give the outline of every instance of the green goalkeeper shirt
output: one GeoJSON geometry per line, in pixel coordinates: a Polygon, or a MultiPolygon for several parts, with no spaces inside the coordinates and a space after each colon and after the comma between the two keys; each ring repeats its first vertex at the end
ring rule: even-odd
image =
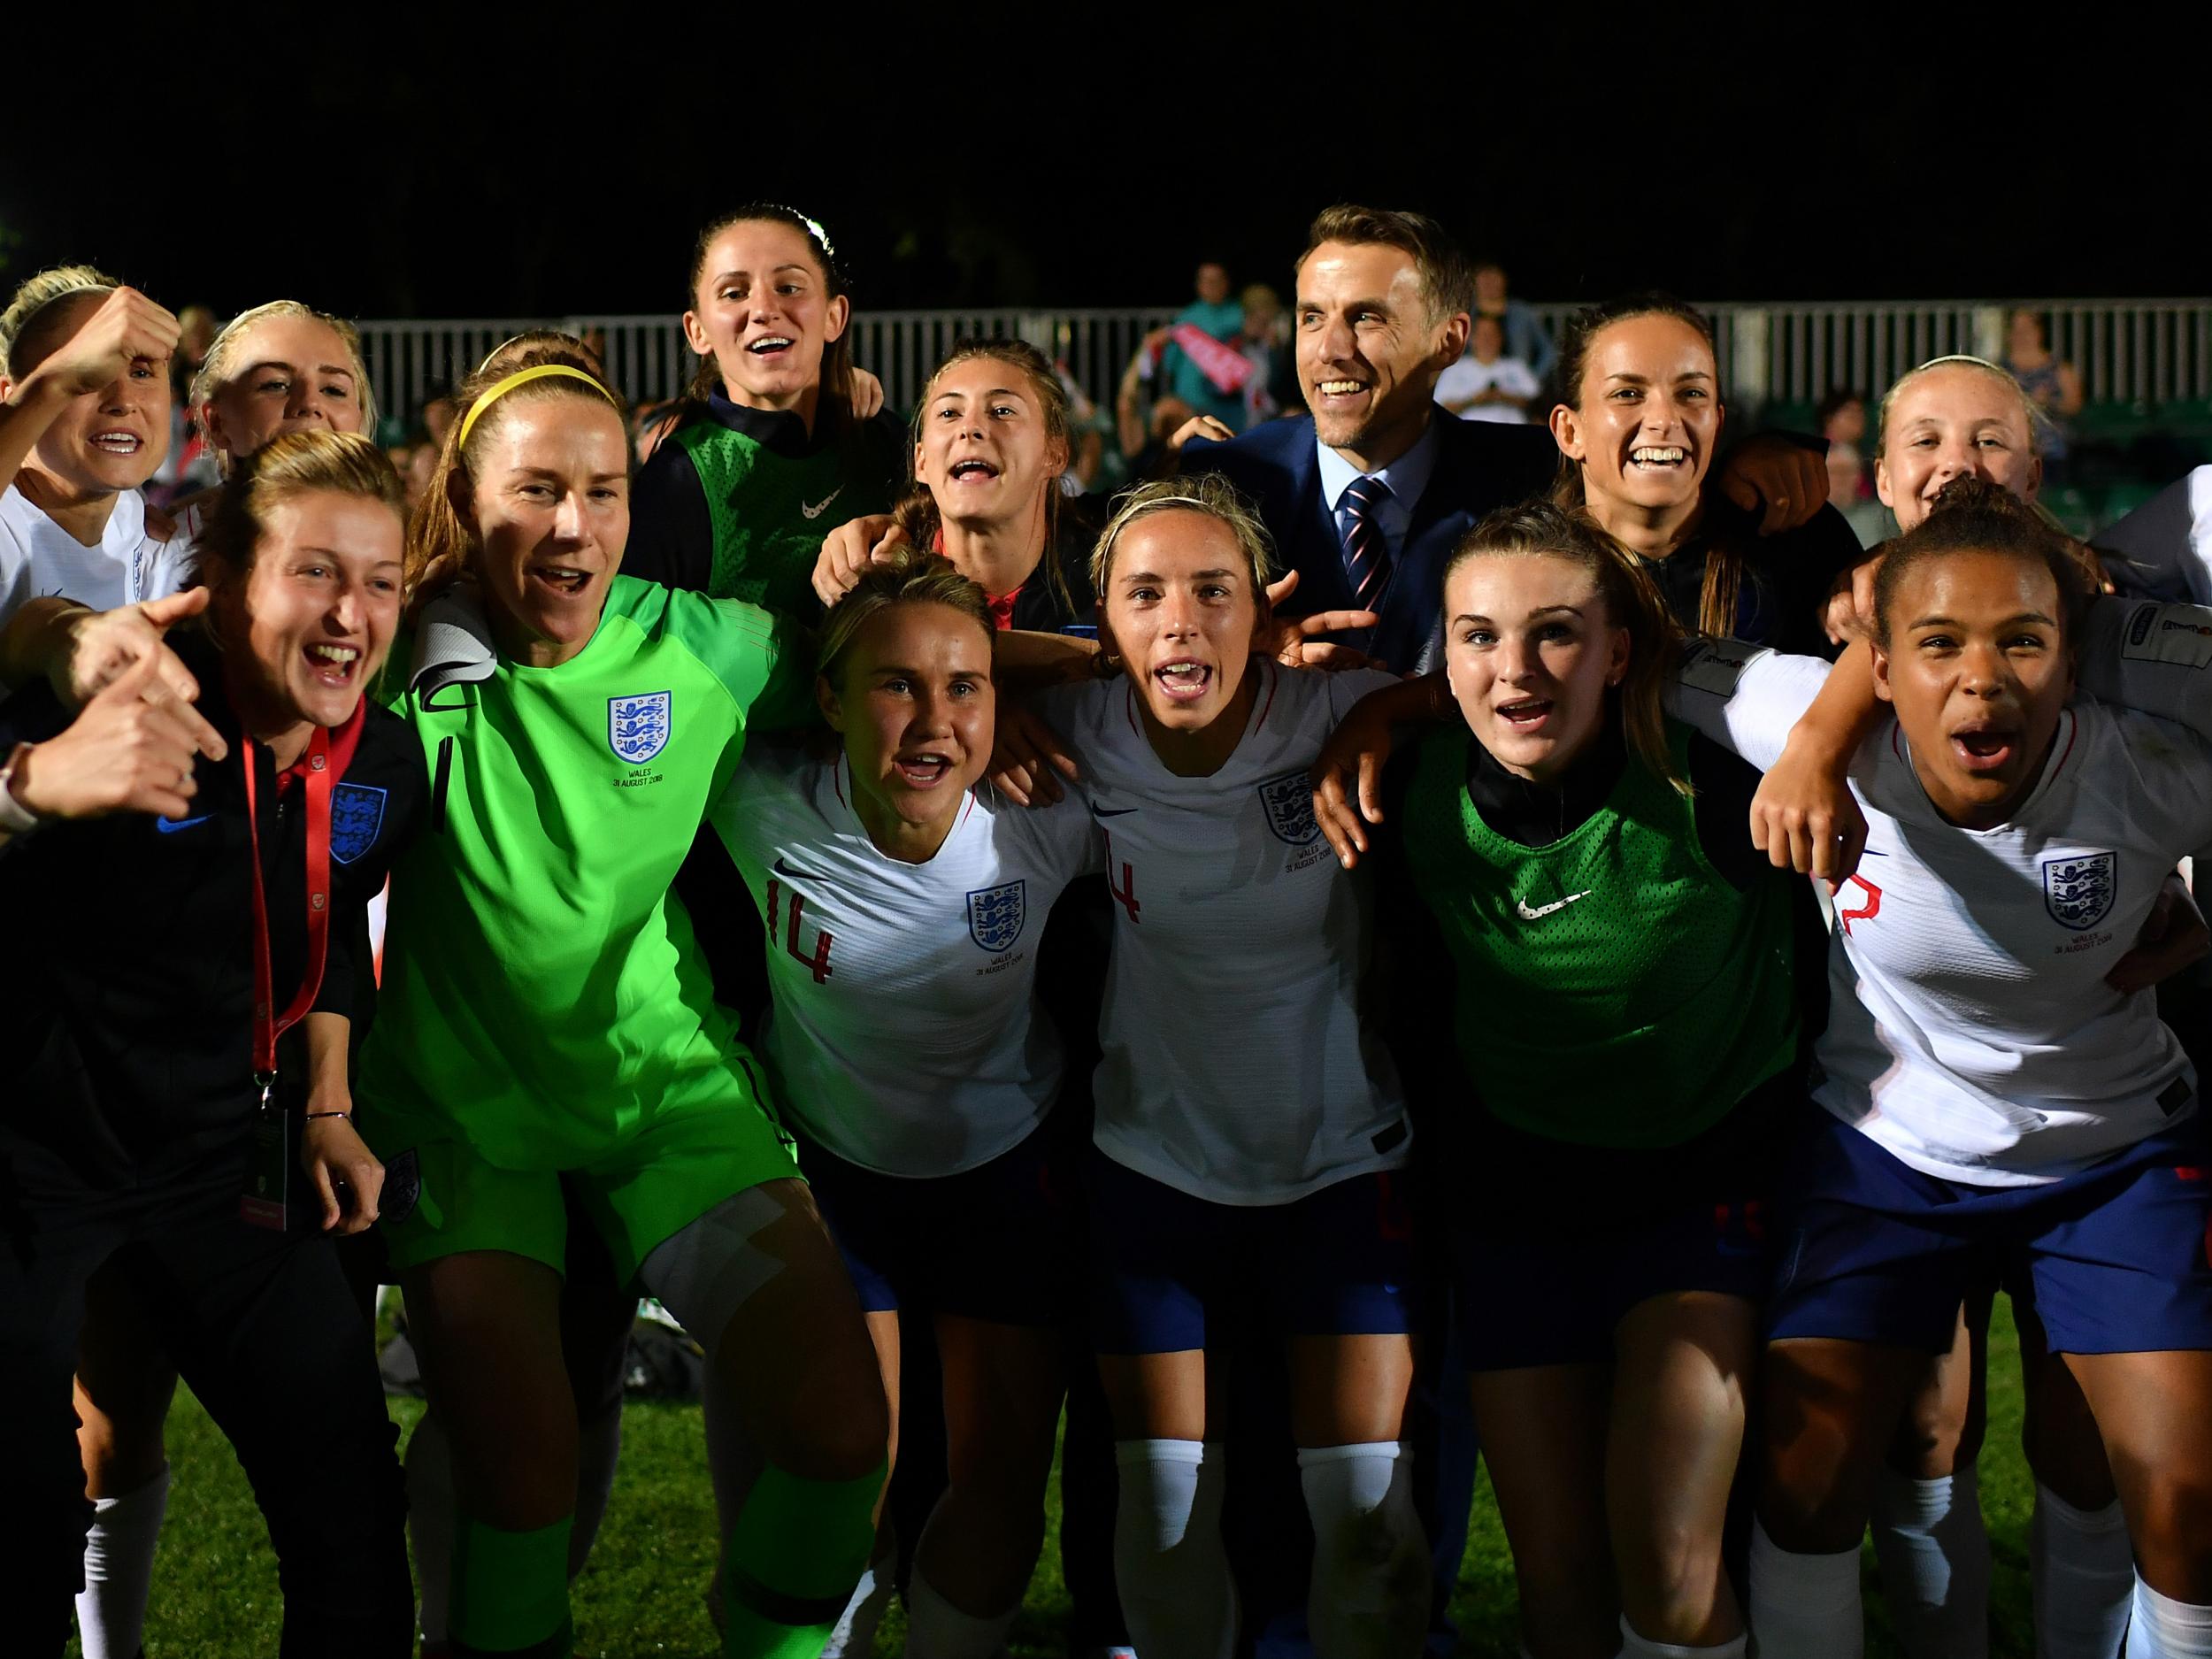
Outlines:
{"type": "Polygon", "coordinates": [[[671,888],[703,819],[735,768],[749,726],[796,725],[810,695],[811,672],[793,626],[752,606],[616,576],[595,635],[578,656],[551,669],[486,662],[462,680],[419,669],[393,705],[420,733],[433,786],[428,826],[394,872],[380,1008],[363,1062],[363,1106],[434,1119],[495,1165],[522,1170],[574,1168],[650,1120],[661,1104],[722,1086],[745,1055],[711,989],[687,914],[671,888]]]}

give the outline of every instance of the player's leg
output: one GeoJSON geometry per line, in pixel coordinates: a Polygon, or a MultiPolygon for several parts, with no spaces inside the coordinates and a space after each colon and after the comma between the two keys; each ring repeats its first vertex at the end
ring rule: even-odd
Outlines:
{"type": "Polygon", "coordinates": [[[2101,1427],[2135,1553],[2138,1574],[2127,1650],[2131,1659],[2193,1659],[2212,1654],[2212,1350],[2067,1356],[2101,1427]]]}
{"type": "Polygon", "coordinates": [[[1973,1659],[1987,1651],[1987,1603],[1991,1566],[1989,1541],[1979,1503],[1977,1463],[1985,1426],[1987,1335],[1994,1286],[1983,1285],[1965,1298],[1951,1351],[1935,1361],[1906,1410],[1877,1493],[1871,1532],[1879,1563],[1882,1589],[1901,1647],[1909,1659],[1973,1659]]]}
{"type": "Polygon", "coordinates": [[[347,1284],[330,1237],[290,1236],[240,1224],[235,1173],[225,1173],[165,1208],[115,1260],[126,1269],[185,1380],[234,1449],[268,1526],[284,1608],[280,1655],[399,1659],[411,1649],[413,1601],[405,1555],[403,1481],[367,1325],[347,1284]]]}
{"type": "Polygon", "coordinates": [[[1605,1510],[1603,1471],[1610,1386],[1605,1368],[1594,1363],[1478,1371],[1471,1378],[1471,1394],[1486,1464],[1514,1563],[1524,1648],[1535,1659],[1608,1659],[1619,1649],[1618,1609],[1605,1510]]]}
{"type": "Polygon", "coordinates": [[[1811,1124],[1788,1178],[1778,1278],[1768,1309],[1768,1343],[1759,1379],[1761,1446],[1746,1609],[1752,1643],[1768,1653],[1811,1659],[1853,1659],[1864,1649],[1857,1557],[1891,1442],[1932,1356],[1948,1352],[1976,1260],[1962,1240],[1939,1229],[1942,1220],[1968,1203],[1961,1191],[1911,1170],[1860,1132],[1824,1114],[1811,1124]]]}
{"type": "Polygon", "coordinates": [[[999,1650],[1018,1609],[1045,1533],[1043,1499],[1049,1475],[1064,1385],[1059,1331],[1053,1325],[1013,1325],[947,1314],[935,1321],[943,1379],[949,1480],[918,1544],[908,1592],[911,1659],[988,1659],[999,1650]]]}
{"type": "Polygon", "coordinates": [[[162,1431],[177,1379],[174,1367],[152,1336],[150,1317],[119,1272],[111,1267],[96,1273],[87,1286],[84,1325],[80,1333],[75,1400],[87,1493],[96,1509],[84,1549],[85,1587],[76,1600],[77,1618],[84,1659],[132,1659],[140,1652],[153,1562],[170,1486],[162,1431]]]}
{"type": "Polygon", "coordinates": [[[0,1148],[0,1456],[6,1469],[10,1545],[0,1552],[0,1606],[6,1609],[9,1647],[34,1659],[59,1659],[71,1633],[71,1600],[80,1588],[84,1535],[91,1518],[75,1435],[71,1385],[88,1279],[124,1235],[119,1223],[93,1223],[89,1213],[65,1220],[58,1206],[42,1202],[23,1164],[46,1156],[35,1149],[21,1162],[0,1148]]]}
{"type": "Polygon", "coordinates": [[[1631,1310],[1617,1326],[1605,1483],[1613,1557],[1617,1568],[1627,1655],[1692,1654],[1741,1657],[1744,1627],[1739,1600],[1722,1564],[1722,1545],[1729,1495],[1742,1451],[1748,1389],[1758,1351],[1756,1309],[1746,1297],[1687,1290],[1647,1298],[1631,1310]]]}
{"type": "Polygon", "coordinates": [[[2050,1349],[2064,1356],[2098,1424],[2132,1544],[2137,1572],[2126,1651],[2131,1655],[2212,1655],[2212,1194],[2205,1126],[2195,1120],[2149,1140],[2082,1176],[2037,1190],[2035,1230],[2025,1244],[2034,1306],[2050,1349]]]}
{"type": "MultiPolygon", "coordinates": [[[[1045,1531],[1044,1502],[1064,1387],[1063,1323],[1071,1308],[1070,1273],[1077,1260],[1071,1160],[1061,1155],[1054,1126],[1047,1125],[981,1166],[945,1179],[904,1182],[905,1203],[887,1197],[873,1207],[903,1234],[917,1302],[933,1310],[948,1479],[919,1537],[908,1587],[909,1653],[915,1659],[988,1659],[1002,1647],[1034,1567],[1045,1531]]],[[[879,1260],[895,1242],[889,1234],[871,1231],[860,1253],[879,1260]]],[[[831,1220],[849,1260],[856,1254],[840,1211],[831,1220]]]]}
{"type": "Polygon", "coordinates": [[[708,1350],[708,1386],[742,1423],[764,1463],[727,1531],[720,1572],[726,1654],[749,1655],[818,1654],[869,1563],[891,1428],[879,1363],[857,1297],[805,1185],[794,1175],[749,1186],[668,1236],[644,1257],[640,1277],[708,1350]]]}
{"type": "Polygon", "coordinates": [[[2036,1487],[2030,1529],[2030,1570],[2039,1659],[2118,1659],[2125,1640],[2135,1581],[2134,1559],[2124,1516],[2093,1415],[2064,1357],[2049,1353],[2030,1286],[2024,1281],[2015,1288],[2012,1300],[2025,1390],[2023,1444],[2036,1487]]]}
{"type": "Polygon", "coordinates": [[[1291,1427],[1314,1541],[1307,1619],[1317,1655],[1325,1659],[1408,1659],[1423,1647],[1431,1612],[1427,1548],[1414,1504],[1410,1449],[1403,1440],[1406,1404],[1414,1373],[1414,1233],[1401,1171],[1385,1171],[1338,1182],[1268,1215],[1265,1279],[1272,1281],[1290,1340],[1291,1427]]]}
{"type": "MultiPolygon", "coordinates": [[[[380,1223],[401,1283],[429,1404],[444,1436],[453,1487],[454,1534],[445,1561],[417,1559],[426,1583],[442,1574],[448,1579],[449,1652],[568,1655],[567,1563],[576,1487],[576,1414],[562,1355],[559,1313],[567,1222],[557,1175],[495,1170],[454,1142],[426,1138],[413,1144],[419,1181],[402,1203],[386,1203],[380,1223]]],[[[388,1116],[380,1126],[398,1145],[415,1139],[388,1116]]]]}
{"type": "Polygon", "coordinates": [[[1226,1370],[1208,1364],[1206,1288],[1219,1257],[1217,1206],[1208,1205],[1094,1153],[1087,1164],[1093,1318],[1099,1372],[1114,1425],[1119,1478],[1113,1555],[1124,1614],[1137,1652],[1166,1659],[1227,1659],[1236,1640],[1239,1608],[1220,1528],[1226,1483],[1218,1402],[1226,1370]]]}

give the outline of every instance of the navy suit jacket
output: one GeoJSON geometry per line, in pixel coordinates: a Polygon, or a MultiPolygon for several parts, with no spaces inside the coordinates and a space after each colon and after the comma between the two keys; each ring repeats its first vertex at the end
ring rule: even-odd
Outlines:
{"type": "MultiPolygon", "coordinates": [[[[1491,511],[1546,492],[1557,473],[1558,452],[1548,427],[1463,420],[1435,405],[1430,417],[1439,442],[1433,471],[1419,500],[1412,504],[1409,524],[1377,611],[1380,621],[1373,630],[1330,635],[1403,672],[1419,666],[1438,626],[1442,571],[1451,550],[1471,526],[1491,511]]],[[[1322,496],[1314,422],[1309,415],[1266,422],[1228,442],[1190,439],[1181,452],[1181,468],[1225,475],[1258,509],[1283,565],[1299,572],[1299,586],[1281,609],[1288,617],[1356,606],[1343,565],[1341,539],[1322,496]]]]}

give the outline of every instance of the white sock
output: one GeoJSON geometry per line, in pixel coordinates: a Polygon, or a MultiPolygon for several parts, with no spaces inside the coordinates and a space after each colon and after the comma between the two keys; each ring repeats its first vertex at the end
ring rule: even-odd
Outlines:
{"type": "Polygon", "coordinates": [[[1623,1642],[1617,1659],[1745,1659],[1747,1650],[1747,1635],[1740,1634],[1731,1640],[1716,1645],[1696,1646],[1656,1642],[1638,1635],[1624,1615],[1620,1622],[1623,1642]]]}
{"type": "Polygon", "coordinates": [[[1396,1441],[1300,1449],[1301,1482],[1316,1537],[1309,1607],[1309,1627],[1317,1659],[1381,1659],[1417,1652],[1428,1626],[1430,1588],[1427,1548],[1410,1497],[1410,1451],[1396,1441]]]}
{"type": "Polygon", "coordinates": [[[2128,1659],[2212,1659],[2212,1607],[2185,1603],[2168,1598],[2142,1583],[2139,1577],[2134,1586],[2130,1627],[2125,1651],[2128,1659]]]}
{"type": "Polygon", "coordinates": [[[440,1417],[432,1409],[420,1417],[405,1449],[404,1470],[408,1503],[406,1525],[419,1590],[419,1627],[425,1644],[442,1644],[447,1640],[455,1528],[456,1502],[449,1449],[440,1417]]]}
{"type": "Polygon", "coordinates": [[[2118,1501],[2093,1512],[2078,1509],[2038,1482],[2031,1527],[2030,1555],[2038,1659],[2118,1659],[2126,1638],[2135,1581],[2132,1551],[2118,1501]]]}
{"type": "MultiPolygon", "coordinates": [[[[879,1624],[895,1593],[896,1548],[894,1543],[873,1560],[861,1577],[821,1653],[822,1659],[872,1659],[879,1624]]],[[[878,1543],[881,1548],[891,1536],[887,1526],[878,1543]]],[[[911,1581],[918,1587],[920,1582],[918,1573],[911,1581]]],[[[910,1593],[910,1614],[913,1605],[910,1593]]]]}
{"type": "Polygon", "coordinates": [[[1875,1499],[1872,1531],[1884,1594],[1901,1648],[1909,1659],[1986,1659],[1991,1552],[1979,1503],[1977,1469],[1970,1463],[1947,1477],[1920,1480],[1885,1468],[1875,1499]]]}
{"type": "Polygon", "coordinates": [[[578,1489],[568,1555],[568,1574],[572,1580],[583,1569],[609,1504],[619,1456],[622,1410],[618,1402],[613,1409],[590,1422],[580,1425],[578,1448],[578,1489]]]}
{"type": "Polygon", "coordinates": [[[927,1582],[918,1565],[910,1574],[906,1599],[908,1630],[905,1650],[906,1659],[991,1659],[1002,1646],[1022,1604],[1018,1597],[999,1615],[981,1618],[958,1610],[927,1582]]]}
{"type": "Polygon", "coordinates": [[[165,1463],[157,1475],[127,1493],[95,1501],[95,1516],[85,1542],[82,1567],[86,1587],[74,1599],[84,1659],[135,1659],[142,1645],[153,1563],[171,1481],[170,1468],[165,1463]]]}
{"type": "Polygon", "coordinates": [[[1119,1484],[1113,1552],[1120,1596],[1133,1645],[1144,1659],[1229,1659],[1237,1629],[1236,1597],[1221,1536],[1220,1516],[1225,1485],[1221,1443],[1172,1440],[1130,1440],[1117,1444],[1119,1484]]]}
{"type": "Polygon", "coordinates": [[[1747,1623],[1763,1659],[1861,1659],[1864,1650],[1863,1622],[1859,1587],[1859,1552],[1857,1548],[1836,1553],[1799,1554],[1783,1550],[1772,1541],[1762,1524],[1755,1522],[1749,1554],[1747,1623]]]}

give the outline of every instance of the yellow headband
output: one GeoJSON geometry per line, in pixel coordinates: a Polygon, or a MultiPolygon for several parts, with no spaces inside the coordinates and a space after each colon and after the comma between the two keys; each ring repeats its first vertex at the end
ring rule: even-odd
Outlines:
{"type": "Polygon", "coordinates": [[[494,383],[475,399],[462,420],[456,449],[465,445],[470,433],[480,416],[501,396],[524,384],[546,377],[563,376],[580,380],[613,404],[612,396],[598,380],[580,369],[552,363],[521,370],[494,383]]]}

